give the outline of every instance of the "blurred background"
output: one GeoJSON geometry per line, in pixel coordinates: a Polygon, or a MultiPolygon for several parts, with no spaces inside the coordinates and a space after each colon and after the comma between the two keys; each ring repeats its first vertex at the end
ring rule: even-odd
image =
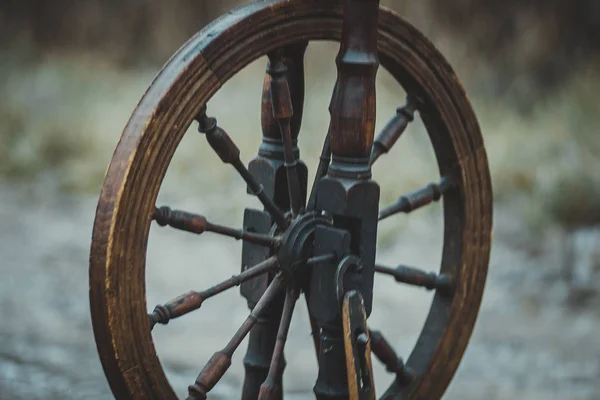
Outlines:
{"type": "MultiPolygon", "coordinates": [[[[423,31],[448,59],[465,86],[481,124],[490,163],[495,201],[492,255],[484,299],[476,328],[462,363],[445,399],[600,399],[600,319],[598,290],[600,279],[600,2],[593,0],[558,1],[381,0],[423,31]]],[[[89,312],[87,267],[94,212],[105,171],[121,133],[136,104],[163,64],[193,33],[240,1],[60,0],[2,0],[0,6],[0,304],[4,323],[0,325],[0,399],[110,399],[111,395],[96,353],[89,312]]],[[[149,309],[187,290],[206,288],[238,270],[240,245],[215,236],[198,237],[151,228],[147,277],[149,309]]],[[[192,128],[176,154],[161,190],[159,202],[210,216],[215,221],[239,227],[244,206],[256,206],[234,172],[221,163],[192,128]]],[[[179,324],[173,323],[154,334],[159,355],[175,389],[182,395],[212,353],[223,346],[248,312],[234,289],[179,324]]],[[[209,110],[240,146],[244,162],[251,160],[260,142],[260,96],[266,60],[263,56],[226,84],[210,102],[209,110]]],[[[439,264],[442,241],[441,207],[435,206],[380,224],[378,258],[387,264],[406,263],[434,271],[439,264]]],[[[424,320],[432,295],[380,277],[376,284],[376,298],[371,323],[391,340],[400,354],[407,358],[424,320]],[[397,322],[389,322],[390,311],[400,315],[397,322]]],[[[327,107],[335,78],[336,44],[316,43],[309,46],[306,61],[307,93],[300,147],[312,176],[328,121],[327,107]]],[[[373,175],[382,186],[382,204],[388,204],[404,192],[438,179],[432,148],[422,127],[414,123],[393,150],[395,154],[378,162],[373,175]]],[[[285,382],[288,398],[310,398],[316,372],[304,305],[299,303],[286,353],[288,364],[285,382]]],[[[378,130],[404,102],[404,92],[382,69],[378,75],[378,130]]],[[[244,343],[234,358],[234,366],[212,393],[215,398],[236,398],[243,374],[244,343]]],[[[377,384],[393,379],[377,365],[377,384]]]]}

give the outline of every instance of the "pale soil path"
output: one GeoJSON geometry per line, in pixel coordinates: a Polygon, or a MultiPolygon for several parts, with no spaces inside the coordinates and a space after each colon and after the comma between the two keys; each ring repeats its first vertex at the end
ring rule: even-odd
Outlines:
{"type": "MultiPolygon", "coordinates": [[[[96,197],[65,197],[41,187],[28,190],[2,185],[0,189],[0,252],[1,256],[0,305],[3,322],[0,326],[0,399],[110,399],[111,395],[98,359],[91,329],[88,301],[88,252],[96,197]]],[[[530,399],[553,399],[590,400],[600,398],[600,318],[590,312],[573,314],[563,310],[550,300],[546,306],[531,306],[535,301],[525,299],[523,286],[530,285],[534,294],[540,291],[524,271],[534,271],[550,258],[528,259],[525,254],[506,245],[501,239],[514,228],[510,215],[503,211],[496,219],[496,232],[489,279],[476,331],[446,399],[530,399]]],[[[149,304],[162,301],[188,289],[191,275],[203,282],[215,282],[236,272],[239,255],[220,237],[207,237],[202,240],[175,232],[161,230],[150,238],[149,304]]],[[[157,348],[174,386],[182,393],[212,352],[221,347],[247,312],[238,292],[233,290],[225,295],[206,303],[204,308],[184,321],[177,321],[157,332],[157,348]],[[212,325],[211,330],[203,332],[199,327],[212,325]]],[[[430,297],[423,292],[399,286],[388,279],[377,280],[377,300],[370,324],[382,329],[404,356],[414,342],[430,297]]],[[[300,328],[291,335],[286,353],[288,364],[285,385],[290,399],[310,398],[315,376],[315,361],[306,324],[306,312],[301,301],[291,329],[300,328]]],[[[396,259],[427,265],[437,262],[430,249],[438,244],[428,224],[415,224],[414,236],[402,239],[379,257],[390,262],[396,259]]],[[[236,356],[232,370],[215,390],[212,398],[235,399],[242,377],[243,348],[236,356]]],[[[378,381],[390,379],[377,367],[378,381]]]]}

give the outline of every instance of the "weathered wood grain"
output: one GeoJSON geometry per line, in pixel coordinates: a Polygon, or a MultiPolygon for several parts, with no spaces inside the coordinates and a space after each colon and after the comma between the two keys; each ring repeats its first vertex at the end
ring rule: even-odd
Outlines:
{"type": "MultiPolygon", "coordinates": [[[[191,39],[171,58],[143,96],[126,127],[107,171],[96,214],[90,254],[90,305],[98,352],[115,397],[119,399],[176,399],[175,395],[167,380],[157,357],[150,332],[145,297],[145,255],[151,219],[159,189],[177,145],[201,108],[227,80],[255,59],[277,48],[303,40],[341,40],[342,8],[337,2],[314,0],[269,1],[259,2],[237,9],[212,23],[191,39]]],[[[383,395],[383,399],[437,399],[441,397],[457,368],[474,326],[485,284],[490,248],[492,216],[491,184],[483,140],[472,108],[457,78],[449,65],[429,41],[411,25],[390,10],[380,9],[377,41],[379,61],[418,102],[418,113],[426,126],[437,158],[441,176],[449,177],[456,186],[443,197],[445,225],[443,259],[440,272],[454,277],[457,288],[451,297],[436,295],[421,334],[406,364],[415,378],[405,385],[393,384],[383,395]]],[[[368,154],[372,144],[344,135],[335,147],[342,155],[349,147],[351,155],[368,154]]]]}

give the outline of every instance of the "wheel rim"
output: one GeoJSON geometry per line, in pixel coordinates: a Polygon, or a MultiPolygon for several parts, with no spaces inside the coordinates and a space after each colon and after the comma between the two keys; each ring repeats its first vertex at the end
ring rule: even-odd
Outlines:
{"type": "MultiPolygon", "coordinates": [[[[160,365],[148,327],[145,298],[145,252],[153,208],[160,186],[176,147],[199,110],[227,80],[248,64],[269,51],[301,39],[312,40],[340,40],[342,9],[337,5],[319,1],[296,1],[282,2],[268,1],[242,7],[215,21],[187,42],[160,72],[138,105],[120,140],[107,173],[96,215],[90,259],[90,300],[95,337],[105,372],[116,398],[176,398],[160,365]]],[[[436,295],[422,332],[406,365],[419,377],[410,385],[401,388],[394,382],[382,398],[439,398],[449,383],[467,344],[478,310],[487,271],[491,224],[491,188],[486,156],[476,119],[460,85],[445,60],[423,36],[393,12],[383,9],[380,14],[379,41],[381,64],[409,91],[420,94],[425,105],[420,111],[433,145],[441,175],[454,178],[460,188],[444,198],[444,246],[441,272],[455,275],[459,284],[451,299],[436,295]]]]}

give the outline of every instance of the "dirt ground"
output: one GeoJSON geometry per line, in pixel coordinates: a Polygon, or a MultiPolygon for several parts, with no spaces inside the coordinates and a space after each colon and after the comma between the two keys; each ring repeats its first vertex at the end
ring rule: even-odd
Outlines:
{"type": "MultiPolygon", "coordinates": [[[[74,399],[109,399],[111,395],[97,356],[89,316],[87,273],[90,236],[96,197],[67,197],[38,185],[26,188],[2,185],[0,189],[0,249],[3,277],[0,281],[0,303],[4,323],[0,325],[0,398],[4,400],[53,398],[74,399]]],[[[496,216],[495,239],[488,282],[477,326],[463,361],[444,399],[587,399],[598,399],[600,391],[600,334],[600,319],[592,311],[570,312],[543,296],[539,285],[528,281],[522,271],[535,269],[553,258],[549,253],[535,259],[503,243],[502,238],[510,234],[516,223],[506,211],[498,210],[496,216]]],[[[176,390],[183,394],[209,356],[223,344],[247,312],[238,292],[233,290],[218,299],[213,299],[184,323],[177,322],[158,330],[155,336],[160,357],[176,390]],[[198,335],[200,324],[215,327],[198,335]]],[[[229,250],[227,239],[208,237],[202,240],[179,233],[154,229],[150,241],[150,259],[148,277],[149,304],[160,302],[190,288],[187,273],[213,283],[227,277],[237,269],[238,255],[229,250]],[[198,268],[202,264],[220,265],[220,269],[198,268]],[[188,254],[182,259],[172,259],[172,254],[188,254]],[[169,271],[158,266],[170,264],[169,271]]],[[[376,283],[376,304],[370,323],[390,338],[400,353],[406,356],[418,333],[431,296],[421,291],[401,286],[380,276],[376,283]],[[385,316],[392,312],[401,316],[391,323],[385,316]]],[[[289,399],[310,398],[315,376],[315,360],[312,351],[304,305],[299,302],[286,352],[288,362],[285,386],[289,399]]],[[[437,260],[428,249],[440,244],[429,223],[414,223],[414,236],[399,239],[378,258],[387,263],[399,259],[431,266],[437,260]]],[[[234,359],[234,366],[212,393],[212,398],[235,398],[243,377],[241,363],[244,344],[234,359]]],[[[375,375],[379,383],[391,379],[378,365],[375,375]]]]}

